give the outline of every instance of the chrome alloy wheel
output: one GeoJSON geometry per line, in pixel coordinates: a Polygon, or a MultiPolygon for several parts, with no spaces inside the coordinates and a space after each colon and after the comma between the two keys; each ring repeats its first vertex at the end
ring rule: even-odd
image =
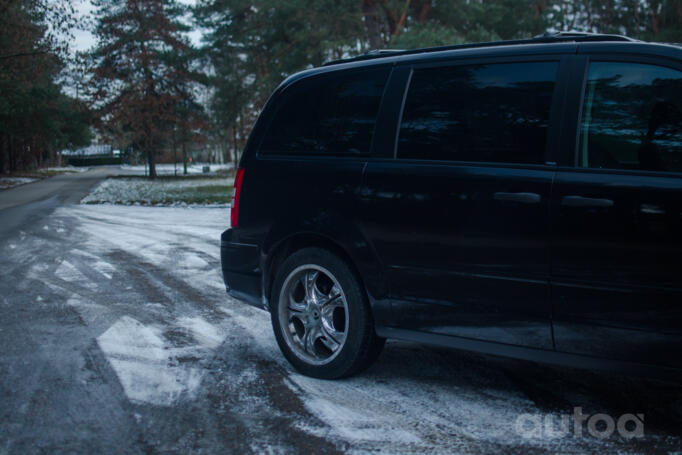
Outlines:
{"type": "Polygon", "coordinates": [[[278,306],[279,322],[287,344],[296,355],[307,363],[319,365],[331,362],[341,351],[347,338],[349,317],[346,297],[338,281],[329,271],[322,267],[312,264],[306,264],[296,268],[287,276],[281,289],[278,306]]]}

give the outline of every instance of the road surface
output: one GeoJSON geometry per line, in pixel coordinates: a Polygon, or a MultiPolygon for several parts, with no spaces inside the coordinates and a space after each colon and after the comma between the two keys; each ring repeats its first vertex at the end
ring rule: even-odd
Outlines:
{"type": "Polygon", "coordinates": [[[282,358],[271,333],[268,315],[226,297],[219,271],[219,235],[230,219],[227,209],[99,206],[77,204],[93,185],[114,170],[103,168],[80,174],[60,176],[0,193],[0,454],[61,453],[457,453],[478,454],[501,453],[680,453],[682,446],[682,389],[675,385],[489,357],[390,341],[375,366],[362,375],[341,381],[320,381],[298,375],[282,358]],[[582,435],[552,433],[543,422],[559,425],[563,417],[573,415],[578,406],[583,414],[642,415],[644,436],[627,440],[616,432],[602,439],[589,434],[587,424],[581,424],[582,435]]]}
{"type": "Polygon", "coordinates": [[[48,216],[57,207],[64,204],[77,204],[86,195],[93,186],[107,176],[119,173],[120,167],[103,166],[90,169],[86,172],[66,173],[32,183],[0,191],[0,239],[6,238],[17,228],[48,216]]]}

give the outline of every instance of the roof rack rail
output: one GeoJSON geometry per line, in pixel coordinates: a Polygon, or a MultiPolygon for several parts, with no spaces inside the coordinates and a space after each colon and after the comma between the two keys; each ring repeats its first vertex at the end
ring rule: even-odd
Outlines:
{"type": "Polygon", "coordinates": [[[391,56],[409,55],[421,53],[434,52],[485,47],[560,42],[572,42],[616,41],[635,42],[637,40],[621,35],[601,34],[571,31],[561,31],[557,32],[546,32],[529,39],[510,40],[489,42],[449,45],[435,47],[404,50],[385,49],[377,50],[373,50],[355,57],[330,61],[323,64],[325,66],[358,61],[376,59],[391,56]]]}
{"type": "Polygon", "coordinates": [[[637,40],[626,36],[613,34],[603,34],[586,32],[572,31],[566,31],[550,32],[548,31],[542,34],[534,36],[531,40],[532,41],[548,39],[562,40],[591,41],[623,41],[636,42],[637,40]]]}

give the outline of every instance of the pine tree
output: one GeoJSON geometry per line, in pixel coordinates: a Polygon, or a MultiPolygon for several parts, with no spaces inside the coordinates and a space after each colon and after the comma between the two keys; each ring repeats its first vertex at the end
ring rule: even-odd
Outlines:
{"type": "Polygon", "coordinates": [[[67,38],[74,19],[72,6],[69,0],[5,0],[0,3],[0,173],[29,169],[49,164],[56,164],[57,151],[63,147],[84,145],[89,142],[89,119],[84,104],[63,94],[57,80],[68,52],[67,38]]]}
{"type": "Polygon", "coordinates": [[[182,111],[178,106],[192,101],[192,91],[185,88],[198,77],[191,69],[192,48],[184,33],[189,29],[181,20],[185,9],[174,0],[96,0],[94,4],[98,7],[96,33],[99,42],[92,54],[94,61],[93,81],[94,89],[94,103],[104,125],[111,131],[115,131],[131,145],[142,152],[149,164],[151,178],[156,178],[156,156],[177,124],[182,121],[182,111]]]}
{"type": "Polygon", "coordinates": [[[351,55],[363,50],[358,47],[358,38],[363,32],[361,7],[357,0],[202,0],[194,11],[197,23],[209,31],[205,38],[204,50],[212,68],[212,84],[214,92],[212,107],[212,117],[217,126],[216,131],[224,132],[231,129],[231,134],[223,136],[232,138],[235,156],[239,147],[243,145],[249,130],[257,114],[274,89],[286,76],[311,66],[318,66],[330,59],[351,55]]]}
{"type": "Polygon", "coordinates": [[[206,30],[204,51],[210,63],[213,94],[211,106],[214,136],[231,143],[235,152],[244,144],[253,120],[274,88],[288,75],[335,58],[348,57],[373,49],[390,48],[405,49],[462,43],[529,38],[549,30],[580,30],[593,32],[626,34],[644,40],[682,42],[682,0],[327,0],[202,0],[194,11],[197,22],[206,30]]]}

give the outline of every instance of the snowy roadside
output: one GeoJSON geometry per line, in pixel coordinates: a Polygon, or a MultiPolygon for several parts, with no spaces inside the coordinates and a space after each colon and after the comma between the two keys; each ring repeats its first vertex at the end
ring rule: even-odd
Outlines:
{"type": "Polygon", "coordinates": [[[60,174],[69,173],[78,173],[87,171],[89,168],[85,167],[81,168],[70,166],[64,167],[52,167],[39,169],[32,171],[20,172],[18,177],[0,177],[0,190],[3,190],[30,183],[49,177],[60,174]]]}
{"type": "Polygon", "coordinates": [[[60,167],[50,167],[45,169],[45,171],[49,172],[60,173],[80,173],[88,171],[91,168],[87,167],[66,166],[62,166],[60,167]]]}
{"type": "Polygon", "coordinates": [[[8,189],[11,188],[33,182],[39,180],[35,178],[19,177],[0,177],[0,190],[8,189]]]}
{"type": "MultiPolygon", "coordinates": [[[[562,415],[573,412],[573,406],[583,406],[587,412],[609,412],[609,401],[622,403],[625,396],[645,395],[645,385],[581,372],[390,341],[377,364],[364,374],[338,381],[315,380],[296,373],[284,359],[275,343],[268,314],[226,296],[219,266],[219,235],[229,224],[229,209],[204,207],[144,207],[108,205],[78,205],[57,209],[52,222],[41,230],[78,239],[78,248],[61,255],[52,277],[46,276],[41,264],[33,265],[28,277],[43,281],[62,296],[87,324],[97,328],[97,345],[115,373],[128,399],[139,406],[187,409],[215,394],[210,365],[226,365],[220,384],[240,396],[238,402],[258,423],[281,415],[288,404],[285,392],[296,396],[309,416],[292,419],[289,428],[325,440],[349,453],[545,453],[637,453],[641,447],[680,445],[679,438],[648,435],[635,443],[616,437],[608,439],[540,434],[526,439],[516,429],[518,416],[541,416],[558,426],[562,415]],[[609,400],[590,396],[590,387],[597,387],[609,400]],[[112,294],[113,304],[104,302],[101,297],[112,294]],[[263,396],[262,388],[277,391],[263,396]],[[129,307],[123,304],[127,299],[136,304],[129,307]],[[76,229],[65,230],[75,221],[76,229]]],[[[254,451],[274,450],[291,440],[272,441],[273,436],[266,431],[248,435],[254,451]]]]}
{"type": "MultiPolygon", "coordinates": [[[[631,441],[616,436],[606,439],[542,433],[527,438],[517,430],[519,416],[538,416],[556,427],[578,405],[590,413],[622,414],[621,404],[637,396],[647,397],[648,384],[600,375],[399,342],[390,340],[376,365],[362,375],[338,381],[321,381],[300,375],[284,360],[273,337],[269,314],[226,296],[220,270],[220,233],[229,226],[229,209],[220,206],[148,207],[129,205],[143,200],[158,201],[185,190],[219,182],[218,187],[232,185],[231,179],[160,179],[153,183],[141,178],[111,178],[99,185],[80,205],[59,208],[41,233],[75,239],[77,247],[59,255],[59,264],[50,267],[54,276],[48,276],[41,263],[30,267],[29,279],[43,282],[76,310],[87,325],[96,328],[96,343],[129,401],[140,407],[187,409],[206,407],[206,399],[233,400],[233,411],[250,415],[257,422],[289,417],[286,430],[322,439],[349,453],[544,453],[638,453],[642,447],[665,448],[681,444],[680,438],[650,431],[643,440],[631,441]],[[284,410],[291,406],[289,394],[301,403],[294,419],[284,410]],[[221,365],[221,375],[216,376],[215,365],[221,365]],[[238,400],[221,394],[236,393],[238,400]]],[[[266,431],[249,433],[250,444],[257,452],[291,446],[293,440],[278,440],[266,431]]],[[[671,403],[682,403],[679,393],[662,391],[661,396],[669,392],[671,403]]],[[[640,411],[642,403],[629,405],[624,411],[640,411]]]]}
{"type": "MultiPolygon", "coordinates": [[[[3,311],[0,337],[6,352],[0,373],[6,386],[0,432],[11,435],[0,447],[33,447],[38,439],[44,448],[64,447],[64,439],[77,441],[67,448],[83,453],[118,430],[109,447],[121,447],[120,452],[135,453],[151,448],[158,452],[253,453],[462,454],[617,453],[675,453],[681,447],[682,391],[668,385],[479,355],[389,340],[377,363],[358,376],[332,382],[300,376],[284,359],[273,336],[269,314],[227,296],[220,269],[220,234],[229,226],[230,208],[211,206],[168,207],[85,203],[61,206],[38,223],[31,221],[0,244],[0,307],[3,311]],[[645,436],[632,441],[616,434],[603,439],[590,435],[584,422],[581,436],[561,431],[562,421],[578,407],[587,415],[619,416],[627,412],[645,415],[645,436]],[[519,418],[524,422],[536,431],[519,431],[519,418]]],[[[84,199],[94,200],[97,194],[154,198],[146,178],[110,178],[84,199]]],[[[202,179],[230,187],[230,179],[197,177],[188,179],[162,178],[152,184],[189,185],[159,190],[161,195],[194,190],[202,179]]]]}
{"type": "Polygon", "coordinates": [[[182,206],[193,205],[226,207],[231,203],[234,178],[204,178],[197,176],[189,178],[171,178],[152,180],[137,178],[110,178],[102,182],[87,196],[80,202],[84,204],[108,204],[131,205],[160,206],[182,206]]]}

